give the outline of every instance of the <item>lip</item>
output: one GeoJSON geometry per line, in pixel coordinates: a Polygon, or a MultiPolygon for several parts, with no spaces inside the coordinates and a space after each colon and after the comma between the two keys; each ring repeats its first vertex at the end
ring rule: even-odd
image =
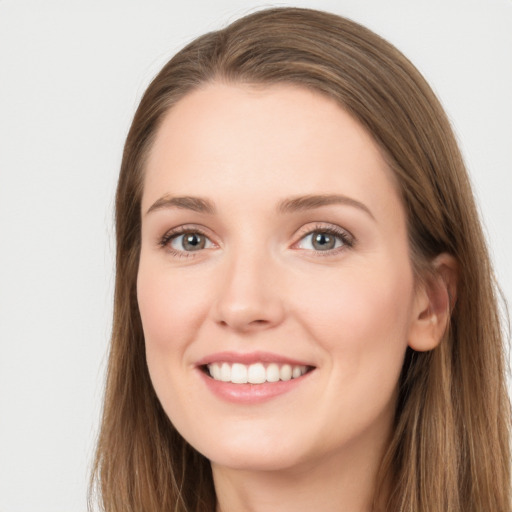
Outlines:
{"type": "Polygon", "coordinates": [[[286,381],[280,381],[272,383],[268,382],[260,384],[236,384],[229,382],[218,381],[208,376],[205,372],[198,368],[198,373],[208,389],[215,395],[225,401],[240,404],[256,404],[264,402],[292,391],[302,385],[309,377],[313,372],[308,372],[300,377],[286,381]]]}
{"type": "Polygon", "coordinates": [[[202,380],[211,393],[224,401],[236,404],[245,404],[249,405],[262,403],[300,388],[307,381],[314,370],[314,366],[306,362],[267,352],[238,353],[234,352],[219,352],[200,359],[196,364],[196,368],[202,380]],[[296,365],[305,366],[312,369],[300,377],[286,381],[268,382],[257,384],[237,384],[215,380],[204,371],[204,367],[208,364],[221,362],[240,363],[247,365],[253,364],[258,362],[296,365]]]}
{"type": "Polygon", "coordinates": [[[259,351],[248,353],[241,353],[229,351],[219,352],[203,357],[195,363],[198,367],[213,363],[225,362],[232,363],[239,363],[247,365],[253,364],[259,362],[266,363],[289,364],[293,366],[302,366],[315,367],[311,363],[268,352],[259,351]]]}

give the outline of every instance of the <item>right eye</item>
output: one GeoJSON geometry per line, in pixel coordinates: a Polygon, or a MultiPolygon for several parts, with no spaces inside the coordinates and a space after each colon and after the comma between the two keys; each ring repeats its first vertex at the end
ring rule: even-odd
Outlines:
{"type": "Polygon", "coordinates": [[[172,229],[165,233],[158,242],[159,246],[175,257],[190,257],[195,256],[195,253],[199,253],[203,250],[216,247],[215,243],[199,228],[195,226],[189,226],[183,225],[172,229]]]}
{"type": "Polygon", "coordinates": [[[186,232],[176,235],[171,235],[168,244],[174,251],[183,252],[190,252],[199,251],[203,249],[211,248],[213,245],[210,239],[203,234],[198,232],[194,232],[186,232]]]}

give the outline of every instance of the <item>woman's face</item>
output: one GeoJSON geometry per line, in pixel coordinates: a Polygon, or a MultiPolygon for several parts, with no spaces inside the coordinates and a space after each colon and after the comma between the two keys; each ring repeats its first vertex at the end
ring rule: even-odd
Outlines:
{"type": "Polygon", "coordinates": [[[405,216],[391,173],[373,140],[358,123],[329,98],[292,85],[262,87],[210,84],[182,99],[167,115],[160,128],[147,163],[142,206],[142,241],[137,289],[146,345],[147,361],[154,388],[169,418],[186,440],[218,466],[251,469],[285,469],[334,457],[356,457],[364,450],[381,449],[389,435],[395,406],[397,383],[417,308],[414,283],[408,248],[405,216]]]}

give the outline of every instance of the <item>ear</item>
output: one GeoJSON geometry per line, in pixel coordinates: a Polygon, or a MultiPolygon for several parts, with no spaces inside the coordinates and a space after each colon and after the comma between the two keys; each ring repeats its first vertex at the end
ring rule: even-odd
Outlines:
{"type": "Polygon", "coordinates": [[[415,351],[428,351],[433,349],[440,343],[449,324],[451,313],[456,300],[458,265],[454,257],[446,253],[442,253],[433,260],[431,264],[432,271],[428,273],[422,281],[418,283],[414,303],[412,321],[409,333],[409,346],[415,351]]]}

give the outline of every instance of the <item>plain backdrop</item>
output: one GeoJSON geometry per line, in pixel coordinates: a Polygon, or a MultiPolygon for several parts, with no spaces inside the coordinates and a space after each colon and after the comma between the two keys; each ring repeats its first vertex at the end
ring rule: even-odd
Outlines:
{"type": "Polygon", "coordinates": [[[268,3],[228,0],[181,1],[147,0],[0,0],[0,512],[85,512],[88,474],[99,418],[112,306],[113,270],[113,198],[124,138],[137,103],[150,80],[170,56],[193,38],[264,6],[295,5],[329,10],[365,24],[395,44],[416,64],[439,96],[452,121],[469,168],[504,295],[512,299],[512,236],[510,232],[512,184],[512,0],[329,0],[268,3]]]}

